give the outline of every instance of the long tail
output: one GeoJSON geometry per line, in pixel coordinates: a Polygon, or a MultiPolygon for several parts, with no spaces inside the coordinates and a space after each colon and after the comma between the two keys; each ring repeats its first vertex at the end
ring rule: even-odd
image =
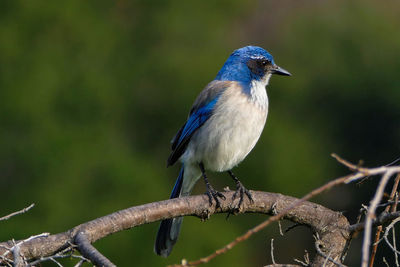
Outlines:
{"type": "MultiPolygon", "coordinates": [[[[178,238],[183,218],[184,217],[177,217],[179,218],[167,219],[162,221],[159,228],[156,238],[154,249],[155,253],[161,256],[166,257],[171,253],[172,249],[176,242],[178,238]]],[[[199,170],[192,168],[186,168],[186,172],[184,172],[184,166],[182,166],[174,187],[170,197],[170,199],[189,195],[192,190],[193,186],[200,176],[199,170]]]]}

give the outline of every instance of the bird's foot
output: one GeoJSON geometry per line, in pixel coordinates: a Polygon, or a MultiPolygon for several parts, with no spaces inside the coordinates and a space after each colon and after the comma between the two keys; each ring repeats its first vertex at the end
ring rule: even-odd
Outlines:
{"type": "Polygon", "coordinates": [[[231,209],[231,213],[234,214],[242,211],[242,206],[244,198],[244,195],[246,195],[251,203],[255,202],[254,201],[252,197],[252,195],[248,189],[247,190],[235,175],[234,175],[232,171],[229,170],[228,173],[235,182],[236,184],[236,190],[232,197],[231,209]],[[237,206],[234,207],[233,204],[238,195],[239,195],[239,201],[237,205],[237,206]]]}
{"type": "Polygon", "coordinates": [[[238,180],[236,180],[236,190],[232,197],[232,207],[234,211],[240,212],[243,205],[244,195],[246,195],[251,203],[255,202],[254,201],[252,195],[249,190],[244,187],[242,183],[238,180]],[[233,207],[233,203],[234,201],[239,195],[239,201],[236,207],[233,207]]]}
{"type": "Polygon", "coordinates": [[[223,199],[224,200],[226,199],[224,195],[220,192],[215,190],[210,184],[209,186],[208,184],[206,193],[209,199],[209,205],[212,206],[213,204],[213,200],[215,200],[216,204],[216,208],[220,208],[221,206],[221,204],[219,198],[223,199]]]}
{"type": "Polygon", "coordinates": [[[209,199],[209,203],[210,207],[211,207],[213,203],[213,198],[216,202],[216,208],[220,208],[221,206],[219,199],[220,198],[224,200],[226,199],[224,195],[220,192],[216,191],[211,185],[208,180],[207,175],[206,175],[203,163],[199,163],[199,166],[202,173],[203,179],[204,179],[207,190],[206,193],[209,199]]]}

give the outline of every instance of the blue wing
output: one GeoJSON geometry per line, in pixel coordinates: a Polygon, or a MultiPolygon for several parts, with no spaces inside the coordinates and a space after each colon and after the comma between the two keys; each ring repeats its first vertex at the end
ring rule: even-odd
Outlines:
{"type": "Polygon", "coordinates": [[[221,94],[231,83],[226,81],[213,81],[203,90],[196,100],[192,108],[188,119],[178,132],[174,138],[172,142],[172,152],[169,157],[167,161],[167,166],[173,165],[181,156],[185,151],[190,140],[193,135],[211,116],[221,94]]]}
{"type": "Polygon", "coordinates": [[[169,157],[167,161],[167,166],[173,165],[180,157],[184,152],[190,139],[197,129],[198,129],[209,119],[212,114],[213,109],[218,100],[219,96],[216,96],[213,100],[209,102],[192,113],[185,124],[178,133],[174,140],[172,147],[173,151],[169,157]]]}

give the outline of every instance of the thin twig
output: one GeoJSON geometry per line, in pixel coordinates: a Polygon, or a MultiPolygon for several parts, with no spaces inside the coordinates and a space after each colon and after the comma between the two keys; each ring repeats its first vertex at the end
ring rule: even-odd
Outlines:
{"type": "MultiPolygon", "coordinates": [[[[378,227],[376,233],[373,247],[371,255],[370,263],[369,267],[373,267],[376,253],[377,253],[377,250],[379,242],[380,236],[383,230],[383,226],[381,225],[379,226],[378,227]]],[[[399,183],[400,179],[400,174],[398,174],[395,180],[388,202],[392,202],[395,197],[399,183]]],[[[391,205],[393,206],[387,205],[389,206],[386,206],[384,211],[385,213],[389,212],[389,210],[390,208],[394,214],[396,208],[396,204],[391,205]]],[[[396,263],[397,261],[397,254],[395,253],[396,263]]]]}
{"type": "Polygon", "coordinates": [[[305,226],[299,223],[296,223],[290,226],[285,229],[284,233],[287,233],[295,228],[301,226],[305,226]]]}
{"type": "Polygon", "coordinates": [[[365,226],[363,242],[362,251],[362,262],[361,266],[363,267],[367,267],[368,266],[369,254],[369,249],[371,241],[370,240],[372,228],[372,223],[375,216],[375,211],[377,206],[381,200],[383,195],[384,190],[387,183],[393,174],[393,171],[387,171],[382,177],[382,178],[379,184],[374,197],[372,200],[367,213],[365,226]]]}
{"type": "Polygon", "coordinates": [[[5,257],[1,255],[0,254],[1,264],[4,264],[11,267],[13,263],[13,260],[9,260],[11,259],[5,257]]]}
{"type": "Polygon", "coordinates": [[[338,162],[347,167],[352,171],[358,171],[360,170],[360,166],[355,165],[342,158],[335,153],[333,153],[330,155],[338,161],[338,162]]]}
{"type": "Polygon", "coordinates": [[[61,263],[60,264],[57,260],[56,261],[54,257],[50,257],[50,259],[49,260],[53,262],[59,266],[59,267],[63,267],[61,263]]]}
{"type": "MultiPolygon", "coordinates": [[[[32,267],[38,265],[38,264],[46,261],[50,261],[53,259],[72,258],[80,259],[80,262],[90,262],[89,260],[80,255],[76,255],[72,254],[74,249],[74,247],[71,243],[71,246],[59,252],[54,255],[46,257],[43,257],[34,261],[30,262],[28,265],[28,267],[32,267]]],[[[79,263],[79,262],[75,265],[78,266],[79,266],[83,264],[78,265],[79,263]]]]}
{"type": "Polygon", "coordinates": [[[0,221],[7,220],[14,216],[24,213],[28,211],[36,205],[33,203],[27,207],[23,208],[23,209],[16,212],[10,213],[12,214],[9,214],[0,218],[0,221]]]}
{"type": "Polygon", "coordinates": [[[75,265],[74,266],[74,267],[78,267],[82,266],[85,261],[86,263],[86,260],[81,260],[75,265]]]}
{"type": "Polygon", "coordinates": [[[296,259],[294,259],[294,261],[300,264],[302,265],[300,266],[307,267],[310,265],[306,264],[300,260],[296,259]]]}
{"type": "MultiPolygon", "coordinates": [[[[390,222],[399,217],[400,217],[400,211],[399,211],[392,213],[388,213],[384,211],[379,215],[379,217],[373,220],[373,224],[372,225],[373,227],[377,227],[382,226],[390,222]]],[[[350,233],[355,234],[356,234],[364,230],[365,228],[365,222],[361,222],[363,223],[357,223],[349,226],[349,229],[350,233]]]]}
{"type": "MultiPolygon", "coordinates": [[[[395,228],[393,226],[392,231],[392,235],[393,247],[396,251],[397,250],[396,245],[396,240],[395,236],[396,236],[395,232],[395,228]]],[[[397,267],[399,266],[398,257],[397,253],[394,253],[395,261],[395,263],[397,267]]]]}
{"type": "MultiPolygon", "coordinates": [[[[395,202],[391,207],[391,212],[395,213],[397,209],[397,205],[399,197],[397,190],[397,187],[400,181],[400,175],[399,173],[396,177],[395,182],[396,187],[396,191],[394,195],[395,202]]],[[[395,249],[397,249],[396,246],[395,231],[394,227],[392,233],[393,244],[395,249]]],[[[397,267],[399,267],[400,266],[398,257],[397,253],[394,253],[395,261],[397,267]]]]}
{"type": "Polygon", "coordinates": [[[389,163],[390,164],[384,165],[387,166],[391,166],[397,163],[398,162],[400,162],[400,157],[396,159],[389,163]]]}
{"type": "Polygon", "coordinates": [[[383,261],[387,267],[391,267],[390,266],[387,261],[385,257],[383,257],[383,261]]]}
{"type": "Polygon", "coordinates": [[[273,264],[275,265],[276,263],[274,257],[274,247],[273,243],[274,239],[271,239],[271,259],[273,264]]]}
{"type": "Polygon", "coordinates": [[[299,263],[304,267],[308,267],[310,266],[310,262],[309,257],[307,249],[305,252],[307,253],[304,256],[304,261],[302,261],[298,259],[294,259],[295,262],[299,263]]]}
{"type": "Polygon", "coordinates": [[[400,217],[396,219],[391,222],[390,225],[386,228],[385,232],[384,237],[383,237],[385,241],[394,253],[399,254],[400,254],[400,251],[399,251],[392,245],[388,239],[388,234],[391,229],[394,229],[394,225],[400,221],[400,217]]]}
{"type": "MultiPolygon", "coordinates": [[[[349,237],[347,241],[341,257],[341,262],[343,262],[345,258],[346,257],[348,252],[351,245],[351,243],[354,237],[356,236],[357,232],[356,232],[357,230],[352,231],[351,226],[349,228],[349,233],[350,231],[349,237]]],[[[356,225],[360,224],[361,219],[364,212],[363,208],[361,208],[356,220],[356,225]]],[[[364,224],[362,224],[362,227],[364,227],[364,224]]]]}
{"type": "Polygon", "coordinates": [[[57,254],[52,256],[46,257],[44,257],[35,261],[31,262],[28,266],[34,266],[40,263],[54,259],[71,258],[76,258],[81,260],[79,261],[88,262],[90,261],[82,256],[70,254],[57,254]]]}
{"type": "Polygon", "coordinates": [[[383,166],[375,168],[363,168],[353,164],[343,159],[337,155],[333,153],[334,154],[331,154],[336,160],[347,167],[351,170],[354,171],[358,171],[353,174],[354,175],[349,175],[349,179],[345,181],[346,184],[358,180],[363,177],[376,175],[383,174],[390,171],[390,172],[395,173],[400,173],[400,166],[383,166]]]}
{"type": "Polygon", "coordinates": [[[281,221],[278,221],[279,231],[280,235],[283,236],[284,236],[282,229],[281,221]]]}

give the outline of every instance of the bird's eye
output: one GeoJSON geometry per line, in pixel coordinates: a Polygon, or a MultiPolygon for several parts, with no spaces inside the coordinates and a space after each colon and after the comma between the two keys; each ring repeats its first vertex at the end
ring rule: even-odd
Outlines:
{"type": "Polygon", "coordinates": [[[262,60],[262,62],[261,62],[263,66],[265,66],[270,62],[267,60],[262,60]]]}

